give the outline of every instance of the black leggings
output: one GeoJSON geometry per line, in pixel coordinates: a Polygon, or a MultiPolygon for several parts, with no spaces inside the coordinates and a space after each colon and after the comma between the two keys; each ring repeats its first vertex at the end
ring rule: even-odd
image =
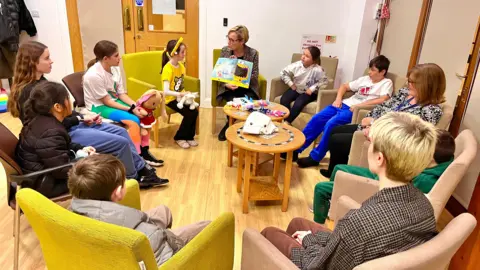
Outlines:
{"type": "Polygon", "coordinates": [[[292,123],[298,116],[306,105],[313,101],[317,100],[317,94],[313,92],[311,96],[305,93],[300,94],[296,91],[289,89],[281,96],[280,104],[284,106],[289,109],[290,115],[284,120],[288,122],[292,123]],[[291,102],[294,102],[293,107],[290,106],[291,102]]]}
{"type": "Polygon", "coordinates": [[[330,152],[330,161],[328,169],[329,173],[332,174],[333,170],[337,164],[348,164],[348,160],[351,146],[353,138],[353,134],[357,131],[358,125],[356,124],[349,124],[347,125],[338,126],[332,129],[329,142],[328,148],[330,152]]]}
{"type": "Polygon", "coordinates": [[[198,116],[198,109],[190,110],[189,105],[185,105],[182,109],[177,108],[178,101],[174,100],[166,105],[170,108],[181,114],[183,118],[179,128],[175,136],[174,135],[174,140],[194,140],[196,129],[196,123],[198,116]]]}

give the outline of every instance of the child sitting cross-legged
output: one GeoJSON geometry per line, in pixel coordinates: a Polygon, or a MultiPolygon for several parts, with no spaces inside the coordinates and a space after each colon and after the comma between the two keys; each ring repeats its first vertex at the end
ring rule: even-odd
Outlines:
{"type": "Polygon", "coordinates": [[[71,208],[73,212],[101,221],[133,229],[145,234],[148,238],[158,266],[165,262],[176,253],[210,223],[210,221],[204,221],[176,229],[171,229],[172,223],[172,215],[168,207],[161,205],[146,212],[118,204],[126,195],[125,178],[125,168],[119,160],[111,155],[100,154],[90,156],[77,162],[69,172],[68,187],[73,197],[71,204],[71,208]]]}

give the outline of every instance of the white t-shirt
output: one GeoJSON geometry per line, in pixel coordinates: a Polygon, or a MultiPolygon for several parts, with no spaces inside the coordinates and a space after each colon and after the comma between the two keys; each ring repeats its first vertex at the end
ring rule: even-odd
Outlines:
{"type": "Polygon", "coordinates": [[[111,73],[107,72],[102,66],[99,61],[87,70],[83,77],[83,81],[84,97],[85,104],[88,110],[92,110],[92,106],[99,106],[104,105],[101,99],[108,95],[114,100],[118,99],[118,95],[126,93],[123,84],[122,78],[119,67],[111,67],[111,73]]]}
{"type": "Polygon", "coordinates": [[[343,100],[343,104],[344,104],[350,107],[357,105],[363,102],[381,97],[387,95],[391,96],[393,89],[393,84],[391,80],[386,78],[374,84],[369,76],[363,76],[354,81],[350,82],[349,85],[350,89],[355,93],[352,97],[343,100]]]}

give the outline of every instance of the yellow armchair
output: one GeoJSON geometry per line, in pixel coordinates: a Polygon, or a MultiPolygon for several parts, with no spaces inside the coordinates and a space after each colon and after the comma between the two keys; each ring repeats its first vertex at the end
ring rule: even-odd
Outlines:
{"type": "MultiPolygon", "coordinates": [[[[147,237],[143,234],[131,229],[99,221],[73,213],[49,200],[39,193],[31,189],[21,189],[16,195],[17,201],[36,234],[40,242],[46,264],[49,270],[64,269],[140,269],[139,264],[144,264],[147,269],[232,269],[234,254],[234,218],[233,213],[224,213],[210,224],[181,250],[159,268],[157,267],[154,255],[147,237]]],[[[121,203],[131,207],[140,208],[140,196],[138,184],[135,180],[127,180],[127,196],[121,203]]]]}
{"type": "MultiPolygon", "coordinates": [[[[124,54],[122,58],[126,81],[126,87],[128,94],[133,100],[137,100],[146,90],[153,89],[163,90],[163,86],[160,73],[161,69],[163,51],[148,51],[146,52],[141,52],[128,54],[124,54]]],[[[187,76],[185,78],[185,88],[187,91],[199,93],[199,98],[200,96],[200,79],[187,76]]],[[[157,120],[157,123],[153,130],[154,132],[154,136],[155,146],[158,147],[158,132],[159,124],[157,120]]],[[[176,113],[175,111],[167,107],[168,121],[170,123],[170,115],[176,113]]],[[[199,117],[197,120],[197,126],[196,131],[199,135],[199,117]]],[[[159,114],[157,110],[156,115],[158,118],[159,114]]],[[[200,98],[196,100],[200,104],[200,98]]]]}
{"type": "MultiPolygon", "coordinates": [[[[216,130],[216,110],[217,106],[223,106],[227,103],[223,102],[221,104],[217,104],[216,98],[218,91],[219,82],[215,81],[212,80],[211,95],[212,117],[212,134],[215,134],[216,130]]],[[[265,99],[266,99],[267,82],[265,78],[265,77],[260,74],[259,77],[259,90],[260,98],[265,99]]],[[[213,52],[213,66],[214,66],[220,56],[221,53],[221,49],[214,49],[213,52]]]]}

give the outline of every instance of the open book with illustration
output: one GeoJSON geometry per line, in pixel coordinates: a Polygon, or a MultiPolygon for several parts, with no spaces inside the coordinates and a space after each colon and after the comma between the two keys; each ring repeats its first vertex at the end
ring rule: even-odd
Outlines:
{"type": "Polygon", "coordinates": [[[253,65],[253,63],[251,62],[239,59],[223,58],[219,58],[216,63],[214,68],[212,72],[212,80],[218,81],[234,85],[245,88],[249,88],[249,87],[253,65]]]}

